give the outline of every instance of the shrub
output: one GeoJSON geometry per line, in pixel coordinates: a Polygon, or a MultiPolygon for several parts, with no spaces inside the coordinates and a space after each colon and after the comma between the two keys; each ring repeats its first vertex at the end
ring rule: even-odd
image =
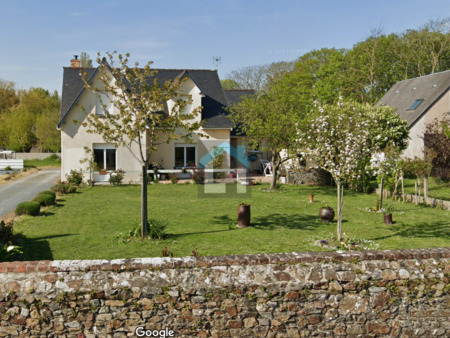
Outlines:
{"type": "Polygon", "coordinates": [[[82,184],[83,180],[83,174],[81,170],[72,170],[71,169],[70,174],[66,175],[67,180],[70,184],[75,186],[79,186],[82,184]]]}
{"type": "Polygon", "coordinates": [[[13,261],[17,255],[19,255],[23,253],[23,252],[20,247],[15,245],[6,244],[2,245],[0,242],[0,262],[13,261]]]}
{"type": "Polygon", "coordinates": [[[163,239],[167,237],[166,230],[168,223],[168,221],[164,218],[162,217],[158,219],[150,219],[148,223],[149,223],[149,237],[153,239],[157,239],[159,240],[163,239]]]}
{"type": "Polygon", "coordinates": [[[71,185],[68,183],[63,182],[57,184],[51,188],[52,191],[58,194],[64,194],[75,193],[77,189],[76,187],[71,185]]]}
{"type": "Polygon", "coordinates": [[[11,166],[8,166],[3,169],[6,171],[12,171],[13,169],[12,170],[11,166]]]}
{"type": "Polygon", "coordinates": [[[40,193],[32,200],[38,202],[39,202],[41,206],[46,206],[55,205],[56,203],[56,197],[50,194],[44,193],[40,193]]]}
{"type": "Polygon", "coordinates": [[[179,180],[180,179],[176,176],[174,175],[173,174],[170,178],[171,183],[173,184],[177,184],[179,180]]]}
{"type": "Polygon", "coordinates": [[[56,201],[56,196],[55,192],[48,190],[47,191],[43,191],[38,194],[47,194],[53,196],[55,199],[56,201]]]}
{"type": "Polygon", "coordinates": [[[195,183],[198,184],[203,184],[205,180],[205,176],[204,171],[203,169],[195,169],[192,178],[195,183]]]}
{"type": "Polygon", "coordinates": [[[122,184],[125,172],[123,169],[119,169],[110,174],[109,182],[114,185],[118,185],[122,184]]]}
{"type": "Polygon", "coordinates": [[[33,201],[29,202],[25,202],[18,204],[15,211],[16,215],[25,215],[38,216],[40,212],[40,203],[36,201],[33,201]]]}

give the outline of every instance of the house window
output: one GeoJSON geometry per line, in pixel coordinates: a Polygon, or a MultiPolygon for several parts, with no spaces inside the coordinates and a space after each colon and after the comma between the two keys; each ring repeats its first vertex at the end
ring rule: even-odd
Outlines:
{"type": "Polygon", "coordinates": [[[182,146],[175,146],[175,167],[179,168],[184,167],[195,167],[196,163],[196,147],[192,145],[184,145],[182,146]]]}
{"type": "Polygon", "coordinates": [[[183,111],[183,114],[190,114],[192,111],[192,95],[184,95],[183,97],[182,95],[182,99],[185,103],[186,101],[186,105],[183,111]]]}
{"type": "Polygon", "coordinates": [[[99,93],[100,97],[98,96],[97,95],[96,102],[96,107],[95,114],[98,115],[104,115],[105,113],[105,111],[107,111],[112,114],[112,110],[113,106],[110,100],[106,94],[102,93],[99,93]],[[102,108],[102,103],[105,106],[103,107],[102,108]]]}
{"type": "Polygon", "coordinates": [[[414,110],[425,100],[423,99],[417,99],[407,110],[409,111],[414,110]]]}
{"type": "Polygon", "coordinates": [[[99,170],[116,170],[116,150],[113,145],[96,145],[98,146],[94,146],[94,161],[96,164],[99,170]]]}

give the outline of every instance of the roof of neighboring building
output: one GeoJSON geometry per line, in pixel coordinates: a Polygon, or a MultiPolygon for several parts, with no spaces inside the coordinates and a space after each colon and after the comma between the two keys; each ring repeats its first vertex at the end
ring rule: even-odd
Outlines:
{"type": "Polygon", "coordinates": [[[235,105],[240,103],[245,96],[255,95],[255,91],[250,89],[246,89],[244,90],[224,90],[225,96],[227,100],[229,106],[235,105]]]}
{"type": "Polygon", "coordinates": [[[397,82],[381,99],[378,103],[380,105],[389,105],[396,109],[397,114],[402,118],[407,121],[409,127],[411,127],[446,93],[450,90],[450,70],[442,72],[397,82]]]}
{"type": "MultiPolygon", "coordinates": [[[[250,96],[255,94],[255,91],[251,89],[247,89],[245,90],[224,90],[225,96],[227,99],[228,105],[231,106],[239,104],[244,98],[246,96],[250,96]]],[[[233,129],[230,134],[232,136],[245,136],[245,134],[241,131],[237,132],[237,128],[233,128],[233,129]]]]}
{"type": "MultiPolygon", "coordinates": [[[[158,72],[148,81],[153,81],[154,77],[161,84],[167,81],[188,76],[195,84],[203,94],[202,101],[202,112],[203,128],[225,129],[232,128],[233,125],[228,117],[225,109],[227,105],[227,100],[221,86],[219,78],[216,70],[173,69],[153,69],[158,72]]],[[[79,71],[87,71],[87,77],[90,78],[95,75],[97,68],[80,68],[64,67],[62,98],[59,127],[60,127],[76,102],[78,101],[84,91],[84,84],[79,71]]]]}

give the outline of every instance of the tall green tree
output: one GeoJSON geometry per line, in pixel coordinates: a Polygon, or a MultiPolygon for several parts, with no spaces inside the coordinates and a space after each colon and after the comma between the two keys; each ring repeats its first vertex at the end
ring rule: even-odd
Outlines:
{"type": "Polygon", "coordinates": [[[201,122],[194,122],[196,117],[199,113],[199,108],[189,112],[184,111],[187,104],[189,104],[183,96],[181,89],[182,81],[176,79],[158,83],[155,77],[157,71],[151,68],[152,62],[148,62],[144,67],[140,68],[137,62],[133,66],[129,67],[129,53],[125,55],[114,53],[106,53],[105,59],[98,53],[98,73],[97,77],[101,84],[99,88],[90,82],[86,73],[82,74],[86,89],[97,95],[105,114],[101,116],[87,113],[86,118],[82,124],[91,133],[100,134],[106,142],[112,143],[127,148],[130,152],[141,165],[142,171],[141,208],[141,232],[143,237],[148,236],[147,187],[147,171],[152,153],[157,151],[158,145],[179,139],[189,141],[193,133],[200,128],[201,122]],[[110,104],[114,109],[109,110],[110,104]],[[172,105],[167,104],[170,100],[172,105]]]}
{"type": "Polygon", "coordinates": [[[282,163],[288,160],[295,144],[295,134],[296,128],[294,122],[299,120],[299,113],[290,93],[289,83],[280,81],[269,90],[265,90],[262,94],[247,97],[239,104],[231,108],[231,118],[237,124],[238,133],[245,134],[251,147],[271,152],[271,162],[273,175],[270,189],[274,189],[278,180],[280,167],[282,163]]]}

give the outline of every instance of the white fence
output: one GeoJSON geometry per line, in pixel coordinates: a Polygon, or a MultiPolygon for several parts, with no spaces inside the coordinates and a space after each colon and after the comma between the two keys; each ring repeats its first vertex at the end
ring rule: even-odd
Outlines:
{"type": "Polygon", "coordinates": [[[23,169],[24,167],[24,163],[23,159],[0,159],[0,169],[4,169],[8,167],[9,167],[12,169],[23,169]]]}

